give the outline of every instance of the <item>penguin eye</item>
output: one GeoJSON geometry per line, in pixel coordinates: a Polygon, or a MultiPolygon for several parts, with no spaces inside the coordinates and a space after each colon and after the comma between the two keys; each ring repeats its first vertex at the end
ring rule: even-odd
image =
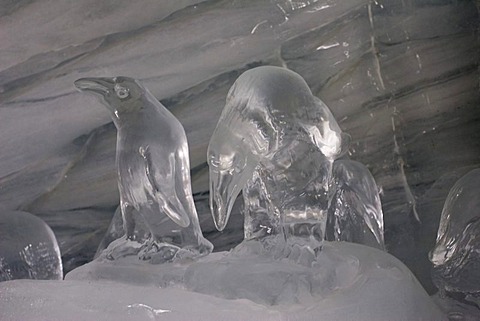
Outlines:
{"type": "Polygon", "coordinates": [[[129,97],[129,92],[128,88],[126,88],[117,84],[114,87],[115,92],[118,98],[123,99],[125,99],[129,97]]]}

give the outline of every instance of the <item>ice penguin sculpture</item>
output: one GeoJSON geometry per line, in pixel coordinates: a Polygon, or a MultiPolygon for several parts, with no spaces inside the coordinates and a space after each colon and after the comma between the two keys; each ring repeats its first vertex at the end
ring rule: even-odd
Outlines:
{"type": "Polygon", "coordinates": [[[236,81],[228,93],[225,107],[221,115],[208,147],[208,161],[210,173],[210,204],[215,223],[219,230],[223,230],[228,220],[234,201],[242,190],[245,207],[245,239],[258,239],[274,235],[322,241],[325,235],[325,227],[329,202],[329,185],[331,181],[332,164],[334,160],[342,155],[348,145],[348,135],[343,134],[327,106],[320,100],[313,96],[307,84],[298,74],[280,67],[266,66],[252,69],[242,74],[236,81]]]}
{"type": "Polygon", "coordinates": [[[126,237],[114,242],[106,249],[107,257],[114,258],[138,252],[141,259],[149,259],[151,263],[169,261],[177,257],[193,257],[209,254],[213,248],[212,244],[202,236],[191,190],[189,154],[186,136],[182,125],[156,98],[135,79],[124,77],[114,78],[85,78],[75,81],[75,86],[82,91],[97,94],[111,113],[112,118],[117,130],[117,141],[116,160],[120,198],[120,202],[126,237]],[[135,221],[141,221],[146,228],[149,234],[146,240],[139,240],[135,233],[135,221]],[[143,244],[139,246],[138,241],[143,244]]]}

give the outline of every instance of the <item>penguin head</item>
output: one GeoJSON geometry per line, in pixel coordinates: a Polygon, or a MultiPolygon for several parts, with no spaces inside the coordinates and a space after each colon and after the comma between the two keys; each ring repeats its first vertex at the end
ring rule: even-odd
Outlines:
{"type": "Polygon", "coordinates": [[[119,112],[126,111],[130,108],[133,108],[136,104],[135,102],[140,100],[145,90],[137,80],[127,77],[103,77],[95,78],[82,78],[75,81],[74,83],[77,89],[93,94],[100,97],[111,112],[119,112]]]}

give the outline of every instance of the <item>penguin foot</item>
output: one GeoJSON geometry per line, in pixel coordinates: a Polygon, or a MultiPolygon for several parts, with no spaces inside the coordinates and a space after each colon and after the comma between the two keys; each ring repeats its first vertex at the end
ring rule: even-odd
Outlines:
{"type": "Polygon", "coordinates": [[[154,241],[149,241],[143,245],[142,248],[138,254],[139,259],[147,261],[152,264],[160,264],[173,261],[176,257],[177,253],[181,252],[181,248],[171,244],[165,243],[158,243],[154,241]]]}
{"type": "Polygon", "coordinates": [[[133,255],[137,255],[141,250],[142,244],[128,239],[124,235],[124,237],[118,239],[109,244],[109,245],[104,251],[105,257],[109,260],[116,260],[120,258],[133,255]]]}

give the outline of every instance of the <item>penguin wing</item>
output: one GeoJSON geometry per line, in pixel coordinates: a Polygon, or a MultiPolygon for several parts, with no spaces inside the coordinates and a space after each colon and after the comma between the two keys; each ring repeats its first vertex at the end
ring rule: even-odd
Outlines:
{"type": "MultiPolygon", "coordinates": [[[[166,158],[165,151],[152,148],[148,145],[144,150],[142,154],[145,160],[145,173],[151,188],[150,194],[156,199],[161,210],[177,224],[182,227],[187,227],[190,223],[189,215],[185,206],[184,193],[178,193],[188,186],[179,186],[178,182],[183,180],[184,176],[190,173],[182,173],[183,169],[176,165],[178,162],[176,154],[170,153],[166,158]]],[[[186,170],[189,171],[189,166],[186,170]]]]}
{"type": "MultiPolygon", "coordinates": [[[[336,195],[334,200],[331,205],[331,211],[340,215],[335,214],[334,220],[341,221],[345,221],[360,222],[349,226],[338,222],[338,226],[344,226],[342,233],[353,235],[358,234],[365,235],[373,235],[374,239],[371,243],[364,243],[365,239],[358,242],[379,248],[384,249],[384,228],[383,213],[377,185],[372,175],[366,166],[361,163],[347,159],[335,161],[333,165],[333,173],[336,191],[336,195]]],[[[348,241],[357,242],[353,239],[348,241]]]]}

